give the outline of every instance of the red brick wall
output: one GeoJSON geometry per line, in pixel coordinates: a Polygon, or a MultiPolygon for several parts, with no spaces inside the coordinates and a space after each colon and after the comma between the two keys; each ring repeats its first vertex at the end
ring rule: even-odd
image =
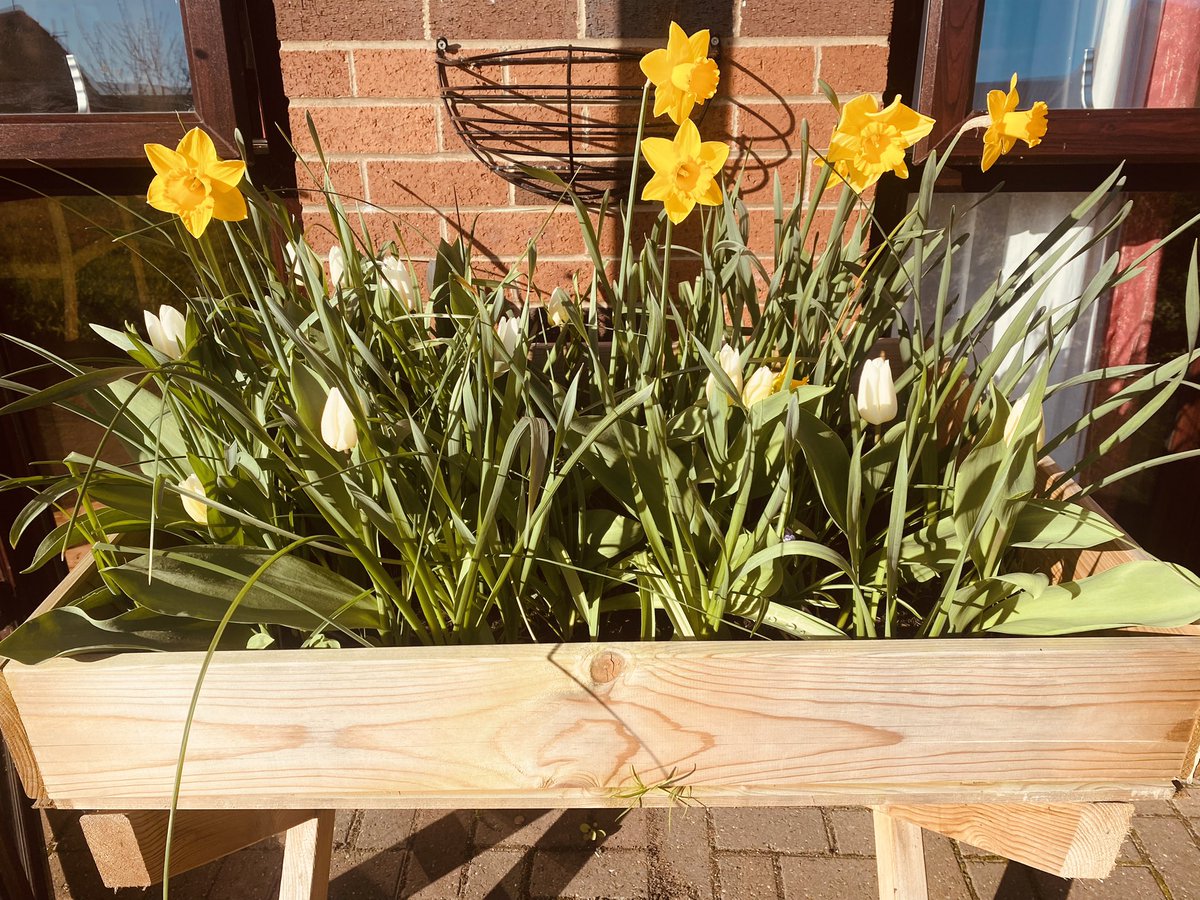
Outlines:
{"type": "MultiPolygon", "coordinates": [[[[512,186],[480,164],[460,141],[438,96],[433,39],[444,35],[468,53],[571,42],[610,47],[649,49],[662,44],[672,18],[690,32],[706,26],[721,37],[721,88],[700,126],[706,139],[727,139],[733,147],[732,166],[747,154],[750,167],[743,179],[757,245],[769,247],[773,175],[779,175],[789,197],[798,176],[799,120],[807,117],[814,145],[824,147],[836,116],[815,83],[821,77],[845,95],[882,90],[886,77],[891,0],[480,0],[275,0],[285,86],[290,99],[293,136],[303,161],[315,153],[304,118],[312,115],[340,193],[363,201],[359,208],[373,228],[388,232],[396,221],[413,258],[428,256],[430,241],[456,234],[455,202],[464,221],[473,222],[482,252],[500,259],[519,254],[550,211],[545,200],[512,186]]],[[[555,213],[539,242],[539,271],[564,275],[587,264],[572,213],[555,213]]],[[[322,253],[330,242],[319,195],[308,194],[303,205],[313,245],[322,253]]],[[[301,188],[315,184],[301,161],[299,176],[301,188]]]]}

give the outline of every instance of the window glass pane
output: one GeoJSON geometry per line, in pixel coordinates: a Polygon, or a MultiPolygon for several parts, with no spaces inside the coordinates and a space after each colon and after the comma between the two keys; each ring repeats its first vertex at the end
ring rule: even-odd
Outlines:
{"type": "MultiPolygon", "coordinates": [[[[142,329],[142,309],[156,309],[166,302],[182,308],[186,296],[196,289],[190,261],[133,213],[158,221],[172,218],[148,208],[144,196],[116,198],[127,210],[103,197],[85,196],[56,199],[32,199],[0,203],[0,331],[45,347],[66,358],[121,355],[97,337],[89,326],[95,324],[121,329],[127,321],[142,329]],[[126,241],[114,242],[114,236],[139,233],[126,241]]],[[[83,451],[95,447],[100,431],[77,417],[50,407],[36,410],[38,459],[61,459],[73,449],[83,451]]],[[[35,365],[42,361],[5,341],[8,360],[16,369],[35,365]]],[[[118,449],[113,441],[109,456],[118,449]]]]}
{"type": "Polygon", "coordinates": [[[1040,99],[1057,108],[1098,108],[1195,107],[1200,70],[1199,3],[1174,0],[985,0],[974,101],[975,108],[985,109],[988,90],[1007,89],[1012,73],[1019,73],[1022,101],[1040,99]]]}
{"type": "Polygon", "coordinates": [[[93,0],[83,3],[72,0],[0,0],[0,113],[66,113],[181,111],[193,109],[192,88],[178,0],[93,0]]]}

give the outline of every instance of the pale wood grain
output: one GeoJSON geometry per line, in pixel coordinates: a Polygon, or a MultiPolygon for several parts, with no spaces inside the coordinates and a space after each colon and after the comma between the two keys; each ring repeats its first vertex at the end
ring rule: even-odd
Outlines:
{"type": "MultiPolygon", "coordinates": [[[[87,814],[80,817],[81,828],[103,882],[108,888],[144,887],[160,883],[162,879],[168,819],[167,811],[150,810],[87,814]]],[[[172,841],[171,876],[178,875],[310,820],[317,814],[311,810],[180,810],[177,815],[172,841]]]]}
{"type": "Polygon", "coordinates": [[[334,813],[331,809],[318,812],[314,817],[294,826],[287,831],[279,900],[326,900],[329,878],[333,837],[334,813]]]}
{"type": "MultiPolygon", "coordinates": [[[[217,653],[209,670],[193,727],[180,797],[183,808],[469,805],[476,799],[548,806],[620,805],[613,793],[632,786],[634,771],[647,784],[677,774],[696,800],[717,804],[772,804],[843,798],[842,802],[1119,799],[1171,795],[1183,764],[1200,702],[1200,637],[1124,636],[1099,638],[858,642],[722,642],[217,653]]],[[[56,805],[80,808],[163,808],[169,799],[182,727],[203,654],[122,654],[94,660],[53,660],[31,667],[13,663],[4,672],[38,760],[47,797],[56,805]]],[[[652,790],[645,803],[667,803],[670,797],[652,790]]]]}
{"type": "Polygon", "coordinates": [[[890,815],[884,809],[874,808],[873,815],[876,855],[880,900],[928,900],[928,894],[921,827],[890,815]]]}
{"type": "Polygon", "coordinates": [[[889,815],[1064,878],[1105,878],[1111,873],[1131,823],[1135,807],[1129,803],[1086,803],[1076,804],[889,805],[883,808],[889,815]]]}
{"type": "Polygon", "coordinates": [[[0,733],[7,747],[14,767],[17,772],[27,796],[39,803],[45,802],[45,788],[42,782],[34,748],[31,744],[15,700],[12,696],[5,675],[4,669],[0,667],[0,733]]]}
{"type": "MultiPolygon", "coordinates": [[[[1075,580],[1100,573],[1123,563],[1154,558],[1129,537],[1090,549],[1026,552],[1025,559],[1035,570],[1045,572],[1055,582],[1075,580]]],[[[1063,470],[1048,456],[1039,461],[1035,491],[1040,495],[1052,499],[1068,499],[1103,517],[1118,528],[1122,527],[1090,496],[1080,496],[1081,487],[1074,480],[1058,485],[1052,492],[1048,487],[1063,474],[1063,470]]]]}

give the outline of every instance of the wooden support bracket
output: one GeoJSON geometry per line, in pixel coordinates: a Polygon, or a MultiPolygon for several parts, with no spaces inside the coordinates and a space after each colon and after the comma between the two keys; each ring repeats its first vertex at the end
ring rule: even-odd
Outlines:
{"type": "Polygon", "coordinates": [[[880,900],[928,900],[928,895],[923,848],[922,827],[892,815],[882,807],[874,807],[873,813],[880,900]]]}
{"type": "Polygon", "coordinates": [[[279,900],[326,900],[329,879],[333,837],[334,810],[317,811],[316,816],[288,830],[285,842],[285,850],[279,900]]]}
{"type": "MultiPolygon", "coordinates": [[[[888,805],[880,808],[889,816],[958,840],[962,840],[988,851],[1064,878],[1105,878],[1111,873],[1130,825],[1134,809],[1131,803],[1097,802],[1092,803],[1036,804],[1032,803],[888,805]]],[[[876,829],[879,834],[879,811],[876,812],[876,829]]]]}
{"type": "MultiPolygon", "coordinates": [[[[285,848],[285,875],[289,853],[294,857],[292,831],[318,819],[314,810],[180,810],[177,814],[171,854],[171,875],[178,875],[251,845],[265,838],[286,831],[289,836],[285,848]]],[[[146,887],[162,881],[168,812],[152,810],[115,813],[84,814],[79,822],[104,884],[109,888],[146,887]]],[[[326,849],[324,867],[327,880],[329,853],[326,849]]],[[[332,821],[330,817],[330,845],[332,841],[332,821]]]]}

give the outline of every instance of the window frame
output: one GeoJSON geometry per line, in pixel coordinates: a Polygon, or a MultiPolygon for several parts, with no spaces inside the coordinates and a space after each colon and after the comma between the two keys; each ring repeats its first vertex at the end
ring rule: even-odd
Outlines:
{"type": "Polygon", "coordinates": [[[213,138],[221,156],[238,156],[233,137],[237,119],[235,76],[241,73],[231,62],[228,35],[235,20],[221,0],[180,0],[184,40],[191,75],[194,109],[190,111],[139,113],[24,113],[0,115],[0,167],[11,168],[33,160],[59,168],[141,164],[144,160],[143,144],[153,142],[175,143],[185,130],[195,126],[203,127],[213,138]]]}
{"type": "MultiPolygon", "coordinates": [[[[1035,149],[1019,144],[997,163],[993,171],[1008,175],[1026,167],[1057,168],[1056,179],[1065,166],[1127,163],[1131,177],[1151,188],[1155,180],[1167,183],[1182,174],[1185,167],[1200,163],[1200,108],[1052,109],[1050,132],[1035,149]]],[[[916,101],[918,110],[936,120],[930,136],[914,148],[914,162],[923,162],[934,148],[942,152],[965,121],[986,111],[973,108],[973,99],[985,0],[928,0],[916,101]]],[[[977,168],[982,149],[982,130],[975,130],[963,136],[951,154],[951,166],[977,168]]],[[[1054,184],[1054,190],[1065,190],[1061,182],[1054,184]]]]}

